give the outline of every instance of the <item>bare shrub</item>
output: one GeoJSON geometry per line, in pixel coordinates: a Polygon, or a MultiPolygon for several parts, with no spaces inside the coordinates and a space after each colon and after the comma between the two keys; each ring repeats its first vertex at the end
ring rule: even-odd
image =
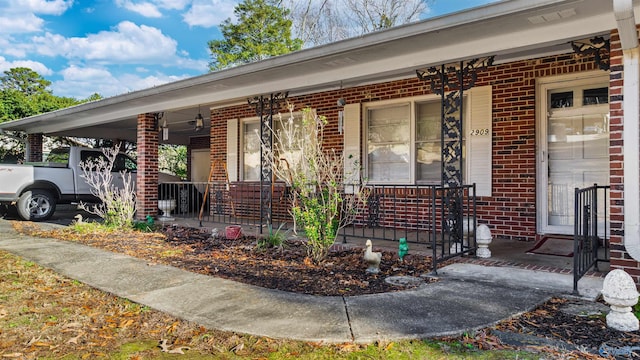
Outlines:
{"type": "Polygon", "coordinates": [[[336,239],[340,229],[351,223],[366,200],[363,183],[351,187],[347,195],[343,183],[344,177],[353,178],[352,174],[359,174],[359,164],[354,162],[348,163],[355,168],[345,170],[345,156],[332,148],[323,148],[324,129],[327,123],[325,117],[319,116],[309,109],[303,111],[302,121],[296,121],[293,113],[294,107],[291,103],[289,109],[289,119],[277,118],[271,131],[273,135],[273,149],[262,143],[262,149],[266,156],[275,176],[286,183],[291,189],[294,200],[291,212],[295,222],[303,228],[307,239],[307,251],[310,257],[317,262],[323,260],[336,239]]]}
{"type": "Polygon", "coordinates": [[[96,215],[102,218],[107,226],[122,227],[129,228],[133,226],[136,207],[135,181],[130,172],[120,171],[119,174],[122,180],[121,184],[116,184],[116,180],[112,171],[119,151],[119,146],[112,148],[102,148],[103,156],[101,156],[81,162],[80,167],[83,172],[81,177],[85,179],[91,190],[91,194],[99,199],[101,203],[93,204],[80,203],[80,207],[84,210],[96,215]]]}

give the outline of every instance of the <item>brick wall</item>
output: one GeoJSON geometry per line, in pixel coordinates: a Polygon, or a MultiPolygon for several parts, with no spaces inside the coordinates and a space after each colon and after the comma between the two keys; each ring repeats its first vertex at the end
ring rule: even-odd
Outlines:
{"type": "MultiPolygon", "coordinates": [[[[610,183],[611,187],[610,194],[610,216],[611,236],[610,240],[611,246],[610,253],[612,269],[622,269],[632,276],[636,284],[640,284],[640,263],[631,258],[625,251],[624,242],[624,172],[623,164],[624,160],[623,153],[623,119],[624,115],[622,106],[623,102],[623,59],[618,32],[611,35],[611,53],[610,60],[611,64],[610,81],[610,183]]],[[[637,186],[637,182],[632,185],[637,186]]]]}
{"type": "Polygon", "coordinates": [[[138,114],[137,141],[137,182],[136,186],[137,198],[137,209],[136,218],[143,220],[148,215],[156,216],[158,212],[158,190],[157,186],[158,182],[158,131],[155,127],[155,120],[153,114],[138,114]]]}
{"type": "MultiPolygon", "coordinates": [[[[554,56],[493,66],[478,75],[477,86],[493,85],[493,197],[478,198],[478,213],[480,221],[489,224],[494,235],[502,238],[532,241],[536,239],[536,145],[535,90],[536,78],[597,70],[593,57],[582,57],[572,54],[554,56]]],[[[289,98],[288,100],[296,105],[296,110],[309,106],[316,109],[318,114],[326,116],[328,121],[325,131],[325,144],[341,151],[343,144],[342,135],[338,133],[338,111],[342,109],[335,104],[341,96],[348,103],[363,103],[430,94],[429,84],[416,78],[407,79],[289,98]]],[[[212,111],[211,144],[211,160],[226,161],[226,128],[228,119],[254,117],[255,111],[246,105],[212,111]]],[[[216,180],[222,180],[222,174],[216,174],[216,180]]]]}
{"type": "Polygon", "coordinates": [[[43,160],[43,133],[38,133],[34,134],[27,134],[27,142],[29,149],[29,158],[24,160],[31,162],[39,162],[43,160]]]}

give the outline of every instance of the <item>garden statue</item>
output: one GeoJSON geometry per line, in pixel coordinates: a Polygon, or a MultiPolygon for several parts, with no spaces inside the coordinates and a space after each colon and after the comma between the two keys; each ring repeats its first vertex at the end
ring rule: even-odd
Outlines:
{"type": "Polygon", "coordinates": [[[632,277],[624,271],[620,269],[614,269],[608,273],[604,280],[603,285],[602,293],[604,301],[610,305],[611,311],[607,314],[606,319],[607,326],[616,330],[623,331],[636,331],[640,329],[640,324],[638,319],[632,311],[632,308],[638,301],[639,294],[634,281],[632,277]]]}
{"type": "Polygon", "coordinates": [[[492,236],[491,232],[489,228],[486,224],[479,224],[476,230],[476,243],[478,247],[476,251],[476,256],[480,258],[487,258],[491,257],[491,252],[488,247],[492,240],[492,236]]]}
{"type": "Polygon", "coordinates": [[[369,273],[377,274],[379,271],[379,267],[381,260],[382,254],[379,252],[372,252],[372,242],[368,239],[366,242],[366,248],[364,256],[364,261],[367,263],[368,267],[366,271],[369,273]]]}
{"type": "Polygon", "coordinates": [[[399,239],[399,244],[398,255],[401,262],[402,262],[404,257],[408,252],[409,248],[405,237],[399,239]]]}

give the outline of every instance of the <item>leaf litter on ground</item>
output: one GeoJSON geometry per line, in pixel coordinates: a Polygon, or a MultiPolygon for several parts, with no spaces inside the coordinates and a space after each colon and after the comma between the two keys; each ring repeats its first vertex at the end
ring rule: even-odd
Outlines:
{"type": "MultiPolygon", "coordinates": [[[[69,229],[45,231],[30,223],[14,222],[14,226],[18,231],[36,236],[50,237],[79,242],[88,245],[126,254],[147,260],[150,264],[163,263],[191,271],[291,291],[323,295],[355,295],[376,292],[399,291],[394,287],[380,284],[386,276],[395,275],[416,276],[430,271],[430,261],[427,256],[409,255],[402,264],[396,261],[397,253],[383,252],[384,262],[390,264],[376,277],[365,273],[361,249],[350,249],[331,252],[325,263],[313,263],[307,256],[299,240],[286,241],[281,248],[257,248],[257,238],[245,236],[231,242],[219,237],[212,237],[210,230],[167,226],[161,233],[106,233],[102,232],[79,234],[69,229]],[[319,289],[312,286],[319,283],[325,283],[319,289]]],[[[502,342],[491,330],[506,331],[559,340],[575,345],[576,350],[570,352],[546,347],[529,347],[529,351],[541,351],[552,358],[601,359],[597,354],[598,347],[605,343],[614,347],[619,346],[638,345],[638,332],[623,333],[607,329],[604,317],[584,317],[565,314],[559,308],[569,300],[556,298],[527,313],[504,321],[494,327],[455,337],[446,337],[438,339],[446,344],[459,344],[463,347],[484,350],[501,350],[515,348],[502,342]]],[[[140,322],[130,320],[110,322],[110,316],[98,317],[96,311],[80,311],[94,322],[99,318],[108,325],[93,326],[85,333],[72,333],[67,340],[67,345],[74,345],[88,349],[114,339],[113,329],[140,331],[140,322]]],[[[175,321],[170,324],[150,329],[149,333],[156,335],[157,342],[164,340],[166,349],[201,349],[186,339],[207,332],[204,328],[191,329],[193,325],[175,321]],[[177,325],[191,330],[181,332],[185,337],[175,336],[177,325]]],[[[225,338],[232,343],[210,345],[209,350],[246,354],[250,343],[240,335],[225,338]]],[[[134,311],[112,311],[112,318],[140,317],[149,312],[140,307],[134,311]]],[[[30,350],[52,346],[48,342],[37,340],[41,346],[30,345],[30,350]]],[[[40,289],[61,289],[56,285],[48,285],[40,281],[40,289]]],[[[17,275],[28,270],[29,266],[14,270],[17,275]]],[[[344,344],[335,349],[350,349],[354,344],[344,344]]],[[[0,319],[7,310],[0,307],[0,319]]],[[[50,350],[61,348],[58,344],[50,350]]]]}

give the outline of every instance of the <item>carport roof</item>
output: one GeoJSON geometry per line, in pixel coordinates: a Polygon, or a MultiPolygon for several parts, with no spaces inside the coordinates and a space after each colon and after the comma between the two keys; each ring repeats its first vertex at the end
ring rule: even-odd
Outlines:
{"type": "MultiPolygon", "coordinates": [[[[200,109],[213,108],[245,103],[248,97],[286,90],[292,96],[415,76],[415,70],[429,66],[486,56],[495,55],[496,63],[560,53],[570,51],[570,41],[601,35],[607,36],[616,26],[611,0],[505,0],[499,2],[318,47],[307,49],[257,62],[157,86],[18,120],[0,124],[0,129],[69,136],[116,138],[135,141],[136,135],[137,114],[163,112],[172,129],[173,143],[186,143],[190,134],[188,121],[193,119],[200,109]]],[[[635,4],[635,12],[640,11],[640,6],[635,4]]]]}

